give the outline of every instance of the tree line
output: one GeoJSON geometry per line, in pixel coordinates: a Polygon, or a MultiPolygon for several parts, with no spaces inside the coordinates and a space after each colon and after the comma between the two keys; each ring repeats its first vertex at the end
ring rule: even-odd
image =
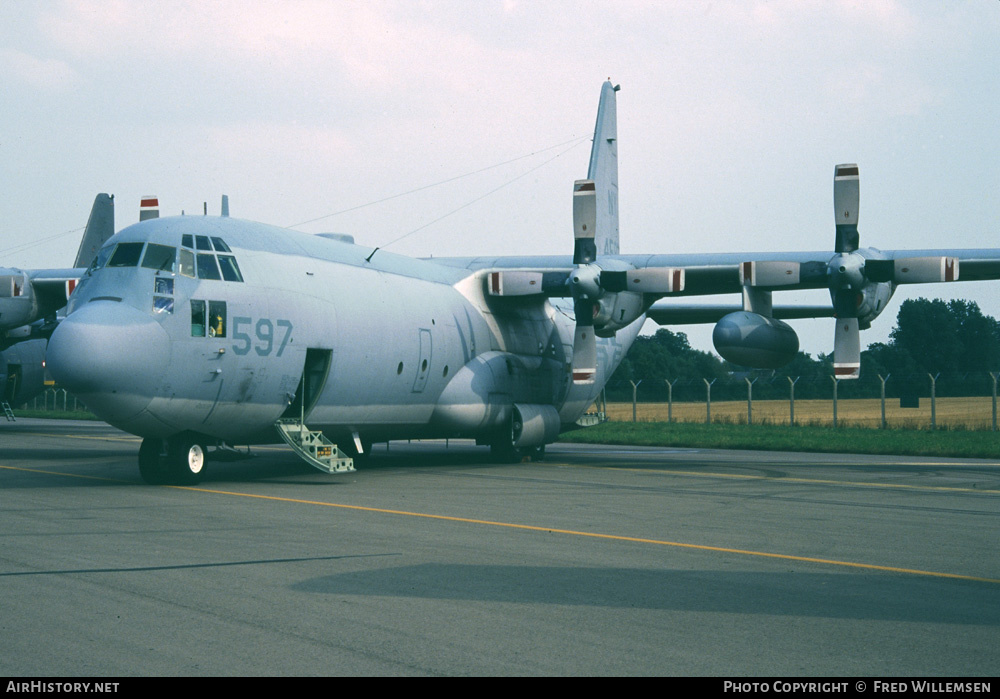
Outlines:
{"type": "MultiPolygon", "coordinates": [[[[872,343],[861,355],[861,379],[839,382],[837,389],[839,398],[879,397],[882,385],[879,376],[888,377],[885,386],[887,398],[930,396],[931,382],[928,374],[936,376],[935,391],[938,396],[990,395],[994,384],[989,372],[1000,372],[1000,321],[983,314],[975,301],[919,298],[902,302],[888,343],[872,343]]],[[[712,400],[738,400],[747,398],[747,379],[753,382],[754,399],[781,399],[789,396],[789,378],[795,380],[795,398],[829,398],[832,393],[832,353],[814,357],[802,351],[781,370],[756,370],[734,365],[710,353],[691,348],[686,334],[661,328],[653,336],[639,336],[607,385],[608,401],[632,400],[632,381],[639,382],[638,397],[644,401],[667,401],[667,381],[672,382],[674,401],[704,401],[706,390],[704,379],[712,382],[712,400]]]]}

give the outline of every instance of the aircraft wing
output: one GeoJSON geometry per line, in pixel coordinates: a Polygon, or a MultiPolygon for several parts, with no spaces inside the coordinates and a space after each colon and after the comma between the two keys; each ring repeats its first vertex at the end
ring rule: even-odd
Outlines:
{"type": "Polygon", "coordinates": [[[75,267],[70,269],[24,270],[0,267],[0,338],[8,331],[29,324],[54,313],[65,305],[76,284],[100,248],[114,233],[114,213],[113,196],[102,193],[96,196],[76,258],[75,267]]]}
{"type": "MultiPolygon", "coordinates": [[[[646,316],[661,326],[716,323],[727,315],[745,310],[742,305],[732,304],[677,304],[665,299],[655,302],[647,311],[646,316]]],[[[773,306],[771,317],[779,319],[792,319],[834,317],[833,305],[790,305],[788,306],[773,306]]]]}

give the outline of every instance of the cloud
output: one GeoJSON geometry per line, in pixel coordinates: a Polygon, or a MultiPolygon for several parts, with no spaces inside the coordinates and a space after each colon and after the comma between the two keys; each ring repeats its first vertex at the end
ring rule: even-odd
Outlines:
{"type": "Polygon", "coordinates": [[[4,76],[4,81],[10,80],[22,83],[32,88],[55,92],[65,91],[71,87],[77,78],[76,72],[64,61],[52,58],[45,59],[11,48],[0,49],[0,75],[4,76]]]}

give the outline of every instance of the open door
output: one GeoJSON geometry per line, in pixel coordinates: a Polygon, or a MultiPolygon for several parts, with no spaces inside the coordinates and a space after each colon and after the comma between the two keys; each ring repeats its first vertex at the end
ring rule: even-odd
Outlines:
{"type": "Polygon", "coordinates": [[[304,369],[296,394],[281,418],[276,421],[275,426],[281,438],[306,462],[325,473],[341,473],[354,471],[353,459],[326,438],[320,430],[310,430],[304,423],[316,404],[326,384],[332,361],[332,350],[308,348],[306,354],[304,369]]]}
{"type": "Polygon", "coordinates": [[[332,349],[307,348],[303,374],[296,393],[292,401],[282,416],[284,418],[298,418],[304,422],[314,407],[326,384],[332,360],[332,349]]]}

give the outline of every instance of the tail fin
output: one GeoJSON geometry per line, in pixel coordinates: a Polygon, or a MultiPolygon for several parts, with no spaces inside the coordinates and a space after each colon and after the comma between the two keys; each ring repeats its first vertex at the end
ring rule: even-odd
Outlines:
{"type": "Polygon", "coordinates": [[[588,179],[595,182],[597,211],[595,243],[598,256],[609,254],[614,255],[619,253],[618,178],[616,92],[621,88],[608,81],[603,84],[599,106],[589,167],[588,179]]]}
{"type": "Polygon", "coordinates": [[[75,261],[74,267],[79,268],[88,267],[101,247],[114,233],[114,197],[105,193],[101,193],[96,196],[91,212],[75,261]]]}

